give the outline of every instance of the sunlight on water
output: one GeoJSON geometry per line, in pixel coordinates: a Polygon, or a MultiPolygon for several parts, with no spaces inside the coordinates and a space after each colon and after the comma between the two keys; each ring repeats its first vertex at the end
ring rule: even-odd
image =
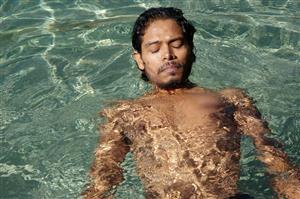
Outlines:
{"type": "MultiPolygon", "coordinates": [[[[131,57],[131,46],[130,35],[132,26],[137,16],[144,10],[153,6],[173,6],[183,9],[187,18],[191,20],[198,30],[195,39],[197,61],[194,66],[191,79],[198,84],[210,88],[237,87],[244,88],[257,101],[257,105],[272,130],[272,136],[281,140],[285,145],[285,150],[296,164],[300,165],[300,92],[300,4],[298,0],[238,0],[226,1],[222,0],[154,1],[137,0],[121,1],[79,0],[69,1],[47,0],[0,0],[0,122],[1,154],[0,171],[1,187],[0,194],[1,198],[79,198],[88,180],[87,175],[98,140],[97,126],[103,120],[97,115],[100,109],[119,99],[134,98],[147,91],[148,86],[139,79],[139,73],[131,57]]],[[[241,177],[239,183],[241,191],[249,193],[257,198],[272,198],[272,191],[264,174],[265,168],[255,159],[255,150],[249,139],[244,138],[242,144],[241,177]]],[[[144,198],[140,182],[134,171],[135,166],[129,153],[123,165],[125,172],[125,182],[115,190],[118,198],[144,198]]]]}

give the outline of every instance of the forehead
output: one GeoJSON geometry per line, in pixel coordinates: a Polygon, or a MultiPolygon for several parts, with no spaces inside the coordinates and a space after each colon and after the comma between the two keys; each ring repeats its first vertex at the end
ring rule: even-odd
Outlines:
{"type": "Polygon", "coordinates": [[[142,44],[146,42],[153,41],[162,41],[171,39],[177,37],[184,37],[182,29],[174,19],[157,19],[150,23],[146,29],[142,38],[142,44]]]}

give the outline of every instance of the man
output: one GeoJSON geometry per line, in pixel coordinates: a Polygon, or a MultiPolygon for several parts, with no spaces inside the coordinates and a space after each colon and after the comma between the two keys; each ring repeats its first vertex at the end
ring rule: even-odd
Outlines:
{"type": "Polygon", "coordinates": [[[266,166],[269,172],[273,177],[272,184],[279,197],[294,198],[300,198],[300,173],[298,169],[290,165],[284,153],[270,144],[270,140],[265,137],[269,130],[265,122],[261,120],[260,115],[248,97],[239,89],[226,89],[218,92],[197,87],[188,80],[192,65],[195,59],[193,40],[195,29],[190,22],[185,19],[181,10],[173,8],[151,8],[140,15],[134,26],[132,37],[132,42],[134,50],[133,57],[142,73],[142,78],[153,85],[153,91],[136,100],[120,102],[118,106],[103,111],[103,115],[108,118],[108,123],[102,126],[101,131],[100,145],[96,152],[96,158],[91,171],[92,182],[89,188],[85,193],[86,198],[112,198],[112,187],[118,185],[123,179],[120,164],[129,151],[133,152],[137,166],[137,170],[145,189],[146,198],[180,198],[184,199],[193,198],[242,198],[247,196],[242,194],[238,194],[237,183],[239,176],[240,142],[241,133],[251,137],[259,153],[259,158],[266,166]]]}

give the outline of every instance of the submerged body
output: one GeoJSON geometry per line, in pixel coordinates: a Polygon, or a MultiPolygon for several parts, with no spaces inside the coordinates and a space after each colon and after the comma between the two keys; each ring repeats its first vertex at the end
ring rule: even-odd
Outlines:
{"type": "MultiPolygon", "coordinates": [[[[137,171],[145,188],[146,198],[180,198],[184,199],[193,198],[227,198],[234,197],[237,193],[237,181],[239,177],[240,137],[242,133],[251,136],[262,154],[262,161],[267,164],[270,157],[274,162],[269,163],[270,172],[279,172],[294,171],[292,176],[295,187],[291,193],[296,198],[300,196],[299,181],[296,170],[289,166],[283,153],[267,143],[263,135],[268,132],[264,122],[259,118],[259,114],[242,92],[234,89],[225,90],[219,93],[199,88],[190,88],[176,91],[152,94],[130,102],[124,102],[114,109],[108,109],[103,112],[110,121],[102,127],[101,143],[96,153],[96,160],[91,175],[94,179],[93,184],[87,192],[87,198],[107,198],[112,196],[109,190],[111,186],[119,184],[123,180],[120,164],[123,160],[127,152],[131,151],[134,155],[137,167],[137,171]]],[[[279,194],[285,190],[294,184],[278,185],[281,180],[274,179],[273,184],[279,194]]]]}
{"type": "Polygon", "coordinates": [[[241,90],[235,89],[228,89],[218,92],[195,87],[188,79],[195,57],[193,39],[196,30],[192,24],[185,19],[181,10],[170,7],[168,8],[151,8],[142,13],[138,18],[133,28],[132,41],[134,50],[132,55],[143,78],[153,85],[154,92],[139,99],[120,103],[116,108],[104,110],[104,114],[108,119],[108,123],[102,127],[101,132],[100,145],[96,152],[96,158],[91,172],[92,182],[86,193],[86,198],[108,198],[113,196],[113,187],[122,182],[123,178],[120,165],[129,151],[133,153],[136,161],[137,171],[142,181],[148,199],[162,198],[177,199],[209,199],[234,198],[237,193],[237,181],[239,177],[240,139],[241,133],[252,137],[259,154],[259,158],[267,167],[270,174],[274,174],[273,187],[280,197],[300,199],[300,172],[288,163],[284,153],[270,144],[269,140],[264,135],[269,131],[253,104],[241,90]]]}
{"type": "Polygon", "coordinates": [[[125,114],[126,126],[124,134],[131,144],[131,150],[136,159],[138,172],[145,187],[147,198],[191,198],[192,196],[198,198],[215,198],[228,197],[233,195],[237,192],[236,181],[238,180],[239,168],[239,157],[240,135],[236,126],[233,120],[234,106],[215,94],[201,90],[192,90],[181,91],[181,93],[167,93],[156,96],[152,96],[141,99],[135,104],[128,107],[130,113],[125,114]]]}

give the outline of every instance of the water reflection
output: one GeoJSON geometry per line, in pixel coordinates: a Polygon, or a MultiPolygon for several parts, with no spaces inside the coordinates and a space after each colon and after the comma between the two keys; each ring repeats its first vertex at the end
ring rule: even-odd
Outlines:
{"type": "MultiPolygon", "coordinates": [[[[300,164],[299,131],[299,109],[300,39],[299,0],[235,0],[230,2],[221,0],[185,1],[153,1],[133,0],[124,2],[112,0],[104,1],[68,1],[64,2],[52,0],[30,1],[15,1],[5,0],[0,2],[0,97],[0,125],[2,145],[0,166],[1,180],[6,189],[0,193],[5,198],[11,197],[26,198],[73,198],[79,196],[80,191],[87,181],[86,176],[98,138],[97,125],[100,121],[98,111],[113,100],[124,98],[133,98],[144,92],[147,87],[139,78],[139,73],[130,57],[131,52],[130,33],[132,25],[137,15],[150,6],[173,6],[182,8],[188,18],[192,20],[198,30],[195,40],[197,51],[197,61],[192,72],[192,81],[209,88],[234,87],[246,88],[257,101],[257,105],[272,128],[274,137],[280,138],[286,145],[286,150],[295,162],[300,164]]],[[[262,175],[264,169],[258,165],[258,170],[253,173],[253,167],[257,165],[251,144],[244,139],[244,154],[242,176],[240,181],[241,189],[258,197],[267,198],[268,188],[262,175]],[[260,193],[253,189],[253,184],[261,186],[260,193]]],[[[122,197],[138,192],[141,188],[133,174],[128,179],[117,193],[122,197]]],[[[131,171],[133,166],[128,166],[125,162],[124,167],[131,171]]]]}

